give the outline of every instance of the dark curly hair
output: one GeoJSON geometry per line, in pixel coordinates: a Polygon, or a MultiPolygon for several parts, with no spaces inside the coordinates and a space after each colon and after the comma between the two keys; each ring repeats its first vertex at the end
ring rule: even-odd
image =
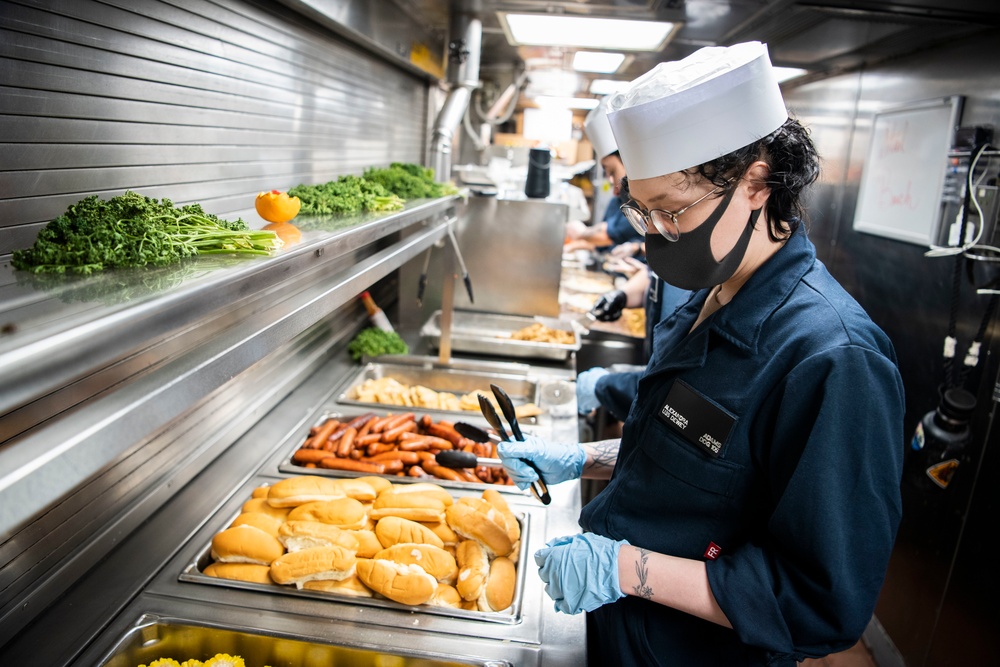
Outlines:
{"type": "Polygon", "coordinates": [[[772,241],[779,241],[789,237],[798,227],[806,214],[800,199],[801,192],[818,178],[820,158],[806,128],[790,117],[779,129],[764,138],[726,155],[688,170],[688,173],[700,175],[718,187],[724,187],[742,178],[755,161],[763,161],[769,166],[769,175],[766,184],[772,189],[766,205],[766,211],[769,222],[768,233],[772,241]]]}

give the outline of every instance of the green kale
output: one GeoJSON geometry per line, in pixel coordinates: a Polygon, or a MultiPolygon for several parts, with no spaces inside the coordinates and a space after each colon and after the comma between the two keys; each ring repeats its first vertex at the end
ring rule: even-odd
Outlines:
{"type": "Polygon", "coordinates": [[[282,243],[271,231],[251,231],[242,220],[227,222],[204,212],[198,203],[176,208],[169,199],[157,200],[130,191],[107,200],[90,196],[68,207],[67,211],[40,230],[35,242],[30,248],[13,251],[12,262],[15,268],[38,273],[89,273],[106,269],[171,264],[190,256],[206,254],[239,254],[268,255],[282,243]]]}
{"type": "Polygon", "coordinates": [[[378,183],[352,175],[344,175],[333,181],[315,185],[299,185],[289,189],[288,194],[299,198],[301,202],[300,214],[317,215],[391,211],[403,208],[404,203],[399,197],[388,191],[378,183]]]}
{"type": "Polygon", "coordinates": [[[364,356],[373,357],[386,354],[405,354],[409,353],[409,348],[397,333],[383,330],[375,327],[370,327],[360,331],[348,345],[348,350],[353,360],[358,361],[364,356]]]}
{"type": "Polygon", "coordinates": [[[394,162],[387,168],[378,168],[372,167],[364,172],[364,178],[379,183],[389,191],[404,199],[436,198],[445,195],[443,185],[434,181],[434,171],[419,165],[394,162]]]}

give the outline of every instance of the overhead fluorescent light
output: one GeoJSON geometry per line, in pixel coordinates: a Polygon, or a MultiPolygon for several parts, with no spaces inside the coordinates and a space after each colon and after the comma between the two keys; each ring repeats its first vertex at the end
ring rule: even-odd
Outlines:
{"type": "Polygon", "coordinates": [[[598,49],[636,51],[656,51],[662,48],[679,24],[667,22],[543,14],[530,14],[498,12],[498,17],[509,42],[515,46],[557,46],[598,49]]]}
{"type": "Polygon", "coordinates": [[[589,93],[601,96],[612,94],[623,91],[629,86],[630,82],[608,79],[594,79],[589,86],[589,93]]]}
{"type": "Polygon", "coordinates": [[[778,83],[793,79],[806,74],[808,70],[800,68],[774,66],[772,68],[777,78],[778,83]]]}
{"type": "Polygon", "coordinates": [[[541,95],[534,98],[534,102],[540,107],[544,107],[574,109],[594,109],[598,104],[600,100],[593,98],[588,98],[566,97],[541,95]]]}
{"type": "Polygon", "coordinates": [[[625,54],[621,53],[590,51],[578,51],[574,54],[573,63],[573,68],[578,71],[601,73],[615,73],[625,60],[625,54]]]}

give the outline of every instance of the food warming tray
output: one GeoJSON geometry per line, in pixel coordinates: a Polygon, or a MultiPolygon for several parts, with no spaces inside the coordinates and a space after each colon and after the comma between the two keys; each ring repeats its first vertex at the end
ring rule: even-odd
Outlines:
{"type": "Polygon", "coordinates": [[[158,658],[172,658],[180,662],[189,659],[207,659],[220,652],[242,657],[248,667],[262,667],[266,665],[392,665],[398,667],[511,667],[511,662],[428,654],[383,647],[371,647],[324,643],[296,638],[264,634],[252,629],[227,627],[154,614],[143,614],[118,638],[113,647],[97,664],[101,667],[134,667],[140,664],[147,664],[158,658]]]}
{"type": "MultiPolygon", "coordinates": [[[[285,452],[278,464],[278,470],[286,474],[334,477],[363,477],[374,473],[356,472],[318,467],[312,468],[292,462],[292,457],[308,437],[308,429],[291,434],[288,441],[280,449],[285,452]]],[[[407,483],[430,482],[449,489],[450,491],[461,490],[481,491],[485,489],[494,489],[505,494],[530,495],[513,484],[456,481],[434,477],[416,477],[402,476],[386,473],[377,476],[385,477],[394,483],[407,483]]],[[[331,418],[346,422],[366,413],[372,412],[400,414],[413,411],[417,420],[432,411],[416,410],[402,406],[392,406],[376,405],[377,409],[364,409],[358,408],[345,410],[333,409],[324,411],[313,423],[311,428],[322,424],[331,418]]],[[[490,427],[480,413],[470,413],[463,415],[462,420],[488,430],[490,427]]],[[[527,434],[533,433],[530,426],[522,429],[527,434]]],[[[435,422],[440,421],[441,413],[433,416],[435,422]]]]}
{"type": "MultiPolygon", "coordinates": [[[[419,385],[437,392],[449,392],[458,398],[476,391],[491,395],[490,384],[501,386],[511,397],[516,406],[529,403],[540,404],[543,381],[538,377],[516,374],[499,370],[463,370],[430,363],[412,363],[376,360],[366,364],[360,371],[343,385],[337,399],[338,404],[364,406],[380,412],[388,410],[418,410],[452,415],[463,421],[482,419],[478,406],[473,410],[450,410],[430,408],[420,405],[408,406],[362,401],[355,398],[355,390],[369,380],[392,378],[404,385],[419,385]]],[[[532,423],[532,418],[518,418],[526,423],[532,423]]]]}
{"type": "MultiPolygon", "coordinates": [[[[454,351],[520,358],[530,358],[565,361],[581,348],[580,332],[569,322],[552,318],[497,314],[455,310],[452,317],[450,347],[454,351]],[[574,342],[568,345],[542,342],[515,340],[510,337],[513,333],[536,323],[540,323],[550,328],[571,332],[574,342]]],[[[440,346],[441,334],[441,310],[434,312],[421,329],[420,335],[436,348],[440,346]]]]}
{"type": "MultiPolygon", "coordinates": [[[[197,553],[194,559],[185,566],[179,576],[180,581],[253,591],[269,595],[278,595],[341,602],[360,606],[407,611],[436,616],[450,617],[492,623],[511,624],[520,623],[522,600],[524,591],[525,561],[520,559],[516,566],[517,572],[513,602],[508,609],[498,612],[485,612],[427,605],[407,606],[385,598],[368,598],[307,589],[299,589],[291,585],[264,584],[219,578],[203,574],[203,570],[213,562],[211,555],[211,539],[215,533],[208,537],[207,542],[197,553]]],[[[529,517],[525,512],[518,517],[522,536],[528,535],[529,517]]],[[[225,525],[229,526],[239,513],[232,515],[225,525]]]]}

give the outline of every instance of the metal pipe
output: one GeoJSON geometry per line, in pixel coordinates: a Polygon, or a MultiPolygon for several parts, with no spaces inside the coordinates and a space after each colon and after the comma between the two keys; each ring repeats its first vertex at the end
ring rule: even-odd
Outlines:
{"type": "Polygon", "coordinates": [[[432,129],[430,159],[437,181],[445,182],[451,179],[451,157],[453,138],[457,129],[461,123],[472,97],[472,91],[479,86],[479,74],[482,40],[482,22],[473,11],[473,3],[457,3],[453,8],[450,22],[448,51],[449,51],[447,78],[450,85],[449,93],[435,121],[432,129]]]}

